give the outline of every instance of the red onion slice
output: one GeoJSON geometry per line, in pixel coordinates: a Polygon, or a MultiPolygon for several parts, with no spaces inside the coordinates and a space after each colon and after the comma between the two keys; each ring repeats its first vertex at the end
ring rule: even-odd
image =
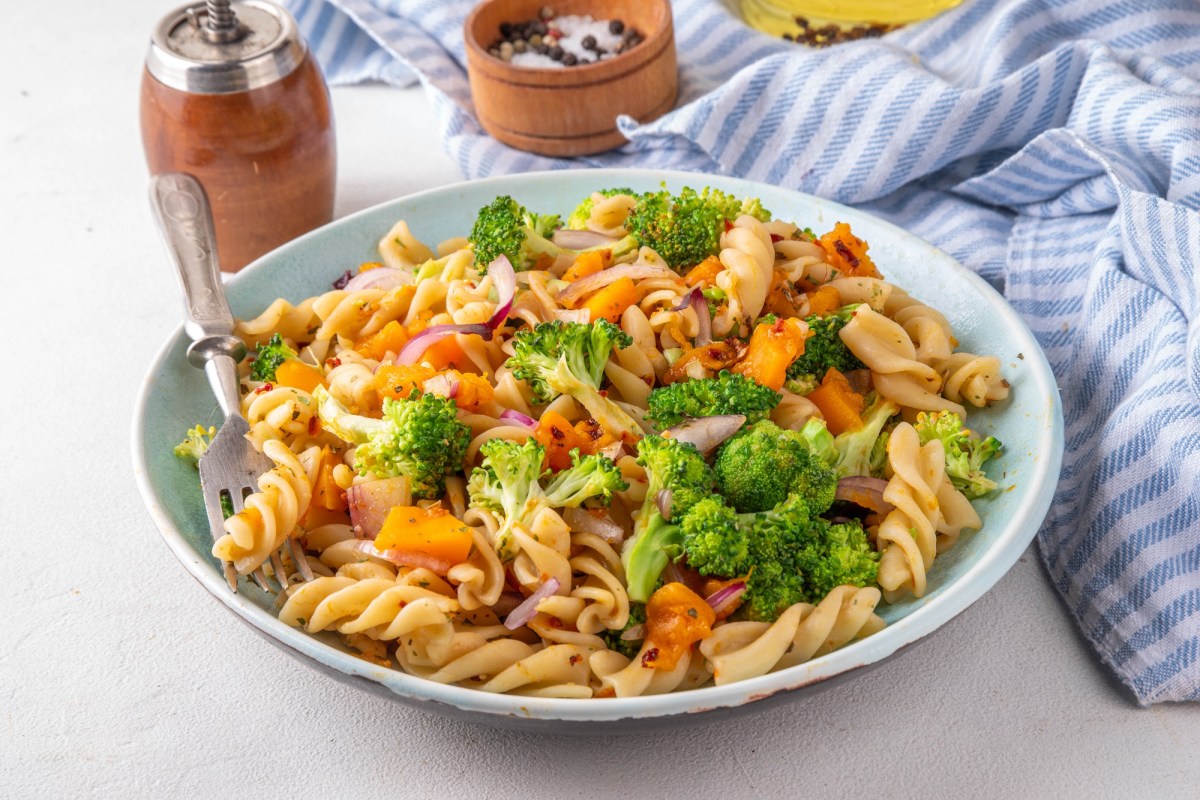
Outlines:
{"type": "Polygon", "coordinates": [[[702,594],[705,582],[705,578],[696,570],[691,568],[680,562],[668,561],[667,567],[663,570],[663,583],[680,582],[697,594],[702,594]]]}
{"type": "Polygon", "coordinates": [[[694,340],[694,345],[701,346],[712,342],[712,321],[707,300],[698,287],[691,294],[691,305],[697,316],[698,322],[698,333],[694,340]]]}
{"type": "Polygon", "coordinates": [[[746,420],[745,415],[720,415],[693,419],[664,431],[663,436],[692,444],[704,455],[708,456],[721,444],[739,430],[746,420]]]}
{"type": "Polygon", "coordinates": [[[360,272],[349,280],[345,286],[345,291],[358,291],[369,289],[389,290],[398,286],[413,282],[413,276],[398,269],[387,267],[377,267],[366,271],[360,272]]]}
{"type": "Polygon", "coordinates": [[[426,328],[417,334],[406,343],[397,357],[396,364],[409,365],[417,363],[427,349],[448,336],[458,333],[479,335],[486,341],[491,341],[493,331],[485,324],[443,324],[426,328]]]}
{"type": "Polygon", "coordinates": [[[884,499],[883,494],[889,482],[883,479],[865,476],[852,476],[839,480],[836,492],[835,499],[853,503],[882,515],[890,513],[895,507],[884,499]]]}
{"type": "Polygon", "coordinates": [[[696,314],[698,321],[698,332],[694,342],[694,346],[701,346],[712,342],[712,332],[711,317],[707,301],[700,288],[696,287],[687,295],[681,301],[678,305],[670,310],[675,311],[681,311],[690,306],[696,314]]]}
{"type": "Polygon", "coordinates": [[[624,442],[617,441],[600,449],[598,453],[607,457],[611,460],[616,462],[623,456],[624,442]]]}
{"type": "Polygon", "coordinates": [[[597,535],[611,545],[618,546],[622,544],[625,538],[625,530],[607,515],[597,515],[588,510],[577,507],[563,508],[562,516],[564,521],[572,531],[597,535]]]}
{"type": "Polygon", "coordinates": [[[394,506],[411,503],[410,480],[404,477],[397,477],[372,481],[352,486],[345,492],[356,537],[373,540],[382,527],[387,515],[394,506]]]}
{"type": "Polygon", "coordinates": [[[679,275],[668,268],[643,265],[619,265],[591,274],[571,283],[557,295],[558,302],[564,305],[572,305],[575,301],[620,279],[627,277],[634,280],[665,278],[679,280],[679,275]]]}
{"type": "Polygon", "coordinates": [[[580,309],[554,309],[554,315],[557,320],[570,323],[571,322],[586,324],[590,322],[590,311],[586,308],[580,309]]]}
{"type": "Polygon", "coordinates": [[[537,421],[527,415],[512,409],[504,409],[498,418],[514,422],[524,427],[531,428],[537,428],[537,421]]]}
{"type": "Polygon", "coordinates": [[[515,271],[507,256],[501,254],[488,267],[487,273],[492,279],[497,291],[498,299],[497,307],[491,318],[485,323],[488,330],[494,330],[503,324],[512,308],[516,291],[516,278],[515,271]]]}
{"type": "Polygon", "coordinates": [[[489,607],[498,617],[502,617],[510,613],[524,601],[524,597],[520,593],[513,591],[503,591],[496,603],[489,607]]]}
{"type": "Polygon", "coordinates": [[[647,631],[645,623],[641,623],[632,626],[623,632],[620,636],[621,641],[639,641],[645,638],[647,631]]]}
{"type": "Polygon", "coordinates": [[[658,492],[655,497],[655,504],[659,512],[664,520],[670,521],[673,504],[673,492],[669,489],[663,489],[658,492]]]}
{"type": "Polygon", "coordinates": [[[442,373],[426,380],[423,384],[423,390],[425,393],[452,398],[457,396],[459,388],[459,381],[456,380],[449,374],[442,373]]]}
{"type": "Polygon", "coordinates": [[[582,250],[601,247],[604,245],[616,243],[617,239],[604,234],[588,230],[577,230],[565,228],[560,228],[554,232],[551,238],[552,242],[559,247],[570,250],[582,250]]]}
{"type": "Polygon", "coordinates": [[[561,585],[558,579],[551,577],[511,612],[504,621],[504,626],[510,630],[515,630],[527,624],[535,616],[538,604],[543,600],[555,594],[561,585]]]}
{"type": "Polygon", "coordinates": [[[680,302],[674,307],[670,309],[673,312],[681,311],[690,306],[693,296],[697,294],[698,292],[702,294],[701,290],[697,287],[687,294],[683,296],[680,302]]]}
{"type": "Polygon", "coordinates": [[[718,615],[727,609],[744,594],[747,589],[747,583],[739,581],[722,588],[706,598],[706,601],[718,615]]]}
{"type": "Polygon", "coordinates": [[[353,543],[350,548],[362,554],[384,560],[399,566],[428,569],[436,574],[444,576],[453,565],[442,559],[420,552],[395,549],[381,551],[375,548],[373,542],[368,540],[361,540],[353,543]]]}

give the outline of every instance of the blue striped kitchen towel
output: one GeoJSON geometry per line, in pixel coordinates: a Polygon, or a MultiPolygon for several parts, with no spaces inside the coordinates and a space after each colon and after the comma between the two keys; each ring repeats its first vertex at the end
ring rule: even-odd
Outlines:
{"type": "Polygon", "coordinates": [[[676,0],[675,17],[682,92],[678,109],[651,123],[619,121],[631,143],[613,152],[576,160],[542,158],[510,149],[486,137],[473,116],[463,61],[462,22],[473,4],[465,0],[289,0],[331,82],[419,80],[431,98],[446,148],[467,177],[586,165],[678,168],[747,177],[865,207],[935,243],[1000,288],[1044,346],[1062,389],[1067,429],[1066,459],[1053,508],[1038,538],[1049,574],[1087,638],[1143,704],[1200,699],[1200,276],[1200,5],[1194,0],[970,0],[935,20],[874,39],[814,52],[748,29],[718,0],[676,0]]]}

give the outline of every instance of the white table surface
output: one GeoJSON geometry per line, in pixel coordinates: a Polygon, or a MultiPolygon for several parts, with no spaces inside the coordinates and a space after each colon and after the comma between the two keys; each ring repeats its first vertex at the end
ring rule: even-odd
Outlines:
{"type": "MultiPolygon", "coordinates": [[[[338,683],[302,666],[253,635],[186,574],[159,538],[133,484],[129,440],[133,398],[154,352],[179,323],[179,297],[150,218],[137,124],[138,77],[149,30],[171,4],[69,2],[7,4],[0,36],[0,329],[9,350],[0,383],[3,388],[0,531],[7,568],[0,586],[0,797],[605,797],[879,796],[884,797],[1194,797],[1200,794],[1200,707],[1136,707],[1071,625],[1032,548],[992,591],[933,638],[865,676],[738,720],[665,734],[588,738],[519,735],[432,717],[338,683]]],[[[396,196],[459,179],[441,148],[428,104],[421,91],[363,87],[334,90],[339,142],[338,216],[396,196]]]]}

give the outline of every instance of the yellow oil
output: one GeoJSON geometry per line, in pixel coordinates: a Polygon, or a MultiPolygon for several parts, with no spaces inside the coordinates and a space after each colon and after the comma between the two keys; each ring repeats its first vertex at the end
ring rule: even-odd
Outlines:
{"type": "Polygon", "coordinates": [[[963,0],[740,0],[742,15],[747,23],[760,30],[774,35],[793,34],[797,31],[796,16],[802,17],[812,26],[834,25],[840,27],[863,25],[899,26],[923,20],[959,5],[963,0]]]}

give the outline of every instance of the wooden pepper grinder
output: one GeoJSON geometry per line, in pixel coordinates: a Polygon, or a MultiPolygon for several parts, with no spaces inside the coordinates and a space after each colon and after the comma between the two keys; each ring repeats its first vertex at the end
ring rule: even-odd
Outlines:
{"type": "Polygon", "coordinates": [[[211,201],[221,268],[233,272],[271,249],[331,220],[333,211],[336,164],[334,127],[328,89],[289,12],[268,0],[209,0],[177,9],[162,20],[153,33],[142,82],[140,112],[144,148],[151,173],[185,172],[198,178],[211,201]]]}

